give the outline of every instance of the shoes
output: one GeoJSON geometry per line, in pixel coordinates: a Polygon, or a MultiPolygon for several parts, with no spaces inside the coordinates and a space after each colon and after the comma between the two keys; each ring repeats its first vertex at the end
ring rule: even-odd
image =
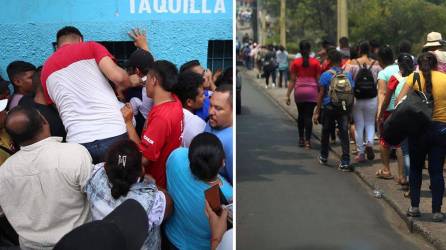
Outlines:
{"type": "Polygon", "coordinates": [[[299,147],[304,147],[305,145],[304,139],[299,139],[299,145],[298,143],[299,147]]]}
{"type": "Polygon", "coordinates": [[[268,89],[268,85],[265,85],[265,89],[268,89]]]}
{"type": "Polygon", "coordinates": [[[407,214],[407,216],[412,217],[420,217],[421,215],[420,211],[418,207],[412,207],[412,206],[408,209],[407,214]]]}
{"type": "Polygon", "coordinates": [[[445,215],[444,214],[440,212],[435,212],[437,213],[433,213],[432,221],[435,222],[441,222],[445,219],[445,215]]]}
{"type": "Polygon", "coordinates": [[[319,156],[319,163],[322,165],[327,165],[328,159],[322,156],[319,156]]]}
{"type": "Polygon", "coordinates": [[[276,86],[276,84],[274,82],[272,85],[272,88],[275,88],[276,86]]]}
{"type": "Polygon", "coordinates": [[[305,141],[304,145],[305,149],[311,149],[312,148],[311,145],[310,141],[305,141]]]}
{"type": "Polygon", "coordinates": [[[359,153],[354,159],[357,163],[361,163],[365,162],[365,157],[363,153],[359,153]]]}
{"type": "Polygon", "coordinates": [[[365,148],[365,152],[368,160],[374,160],[375,156],[373,149],[371,146],[366,146],[365,148]]]}
{"type": "Polygon", "coordinates": [[[338,169],[344,172],[352,172],[353,170],[352,166],[351,165],[347,163],[343,163],[341,162],[338,167],[338,169]]]}

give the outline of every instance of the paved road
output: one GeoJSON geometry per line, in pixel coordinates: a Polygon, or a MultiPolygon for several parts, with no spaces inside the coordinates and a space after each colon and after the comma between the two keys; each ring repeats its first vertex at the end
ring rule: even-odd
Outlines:
{"type": "Polygon", "coordinates": [[[318,150],[305,150],[297,147],[297,129],[294,122],[256,87],[244,76],[242,94],[242,114],[237,116],[237,249],[331,249],[424,249],[423,245],[418,244],[395,230],[386,218],[388,213],[379,201],[372,197],[369,190],[363,186],[354,174],[337,171],[334,167],[320,166],[316,160],[318,150]]]}

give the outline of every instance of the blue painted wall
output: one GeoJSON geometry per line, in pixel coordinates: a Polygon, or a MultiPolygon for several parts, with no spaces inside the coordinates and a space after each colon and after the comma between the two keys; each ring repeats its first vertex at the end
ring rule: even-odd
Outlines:
{"type": "Polygon", "coordinates": [[[172,61],[179,66],[186,61],[197,59],[205,66],[207,62],[208,40],[232,40],[232,15],[233,11],[232,0],[71,0],[0,0],[0,74],[7,79],[6,68],[9,63],[15,60],[23,60],[31,62],[37,66],[42,64],[53,52],[52,44],[55,40],[56,32],[65,25],[72,25],[78,28],[84,36],[84,41],[131,41],[126,32],[135,27],[146,29],[150,48],[156,59],[164,59],[172,61]]]}

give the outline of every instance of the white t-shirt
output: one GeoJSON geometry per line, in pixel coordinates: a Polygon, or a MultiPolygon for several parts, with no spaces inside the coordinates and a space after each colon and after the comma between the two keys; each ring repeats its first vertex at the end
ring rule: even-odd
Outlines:
{"type": "Polygon", "coordinates": [[[41,77],[43,88],[49,103],[54,102],[58,110],[63,123],[67,131],[67,142],[85,143],[117,136],[126,133],[126,127],[120,109],[119,102],[110,84],[100,70],[98,65],[102,58],[108,56],[113,58],[109,52],[100,44],[93,42],[82,42],[82,43],[67,45],[61,47],[46,61],[43,68],[41,77]]]}
{"type": "Polygon", "coordinates": [[[205,128],[206,124],[199,116],[195,115],[187,109],[183,108],[184,120],[184,128],[182,138],[182,146],[184,147],[188,147],[195,136],[203,132],[205,128]]]}

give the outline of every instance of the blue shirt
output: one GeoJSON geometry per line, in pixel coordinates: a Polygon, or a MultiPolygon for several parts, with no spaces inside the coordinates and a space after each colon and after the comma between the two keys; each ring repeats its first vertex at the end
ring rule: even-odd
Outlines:
{"type": "MultiPolygon", "coordinates": [[[[178,148],[171,153],[166,163],[167,185],[167,189],[173,200],[174,206],[173,213],[166,223],[165,228],[166,234],[171,243],[175,245],[178,249],[185,250],[210,250],[210,245],[211,233],[209,223],[205,213],[205,190],[211,187],[209,184],[199,180],[192,173],[189,165],[188,152],[188,148],[178,148]]],[[[221,190],[228,201],[232,200],[233,193],[231,185],[227,182],[223,178],[219,177],[222,183],[221,190]]]]}
{"type": "MultiPolygon", "coordinates": [[[[321,74],[319,81],[320,86],[324,87],[324,95],[322,103],[323,106],[329,105],[331,101],[329,96],[328,95],[328,89],[330,85],[332,79],[334,75],[333,74],[333,73],[328,70],[321,74]]],[[[344,71],[344,74],[346,74],[352,86],[352,89],[354,86],[354,82],[350,73],[344,71]]],[[[342,68],[336,66],[329,69],[332,70],[333,70],[339,73],[343,71],[342,68]]]]}
{"type": "Polygon", "coordinates": [[[220,174],[224,177],[232,184],[233,174],[233,149],[232,145],[233,139],[232,141],[233,135],[233,129],[234,128],[230,127],[223,129],[215,129],[210,126],[208,122],[205,128],[205,132],[208,132],[213,134],[217,136],[221,142],[223,146],[225,153],[225,166],[220,172],[220,174]]]}
{"type": "Polygon", "coordinates": [[[206,122],[208,121],[210,105],[210,98],[212,94],[209,90],[205,90],[204,93],[205,98],[203,104],[202,108],[199,109],[195,111],[195,115],[199,116],[202,119],[206,122]]]}

